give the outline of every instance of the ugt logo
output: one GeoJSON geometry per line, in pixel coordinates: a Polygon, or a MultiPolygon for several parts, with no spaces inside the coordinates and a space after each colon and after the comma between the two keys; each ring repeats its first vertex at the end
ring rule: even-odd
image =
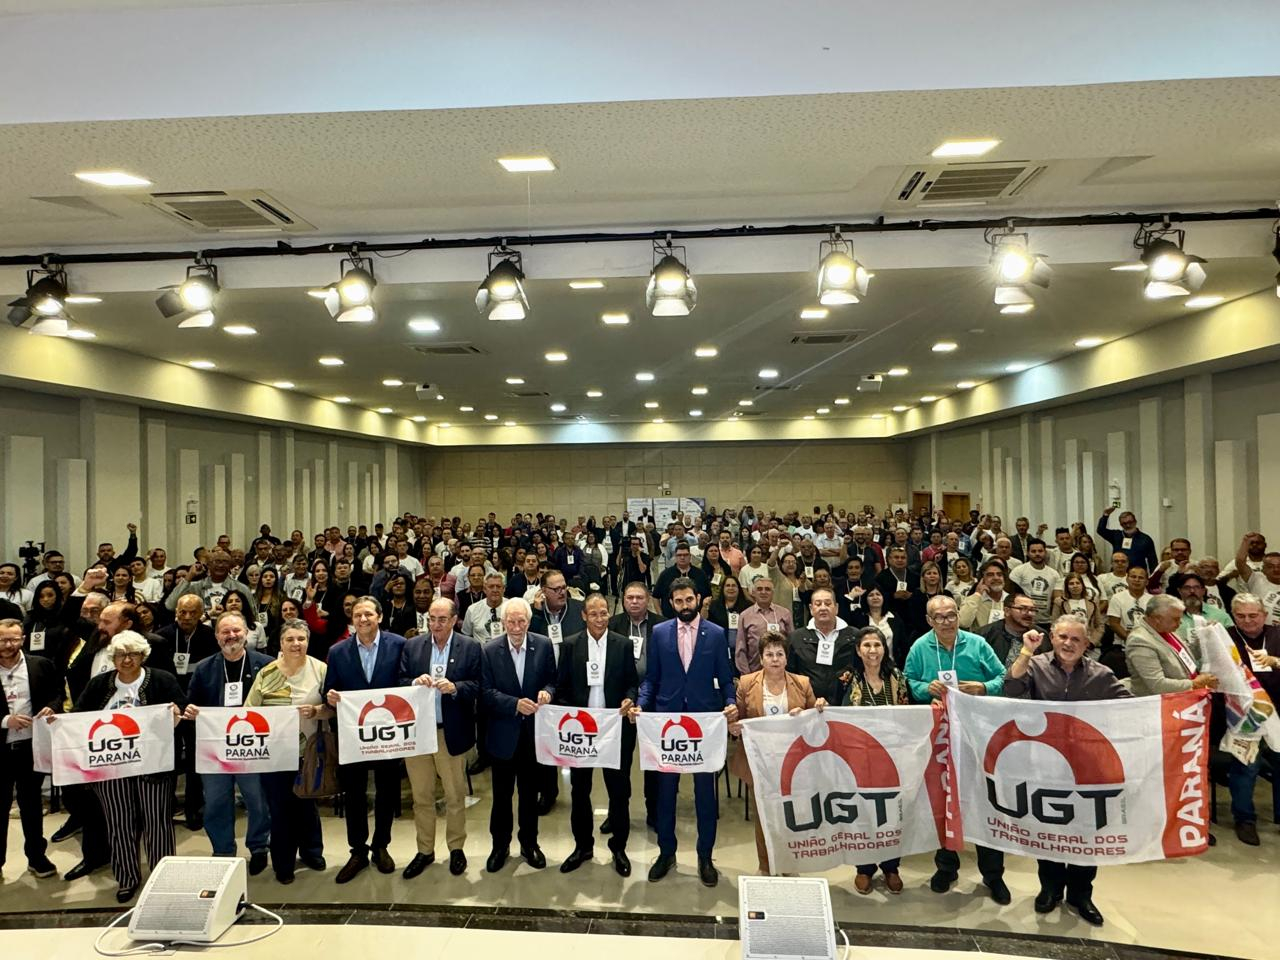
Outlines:
{"type": "Polygon", "coordinates": [[[988,743],[983,762],[989,802],[1001,813],[1014,818],[1030,816],[1041,823],[1059,826],[1072,823],[1078,814],[1073,796],[1091,802],[1097,830],[1108,824],[1108,800],[1122,794],[1125,775],[1120,756],[1106,736],[1090,724],[1073,715],[1049,712],[1045,716],[1045,730],[1036,736],[1029,735],[1019,729],[1015,721],[1009,721],[998,728],[988,743]],[[1005,804],[999,800],[995,775],[996,764],[1001,752],[1018,742],[1037,742],[1053,748],[1067,761],[1077,786],[1075,790],[1030,786],[1025,778],[1014,780],[1012,802],[1005,804]],[[1090,789],[1079,789],[1080,784],[1090,789]]]}
{"type": "Polygon", "coordinates": [[[270,753],[266,745],[271,733],[269,722],[263,715],[255,711],[249,710],[242,715],[233,715],[228,721],[225,732],[226,759],[256,759],[269,757],[270,753]],[[249,731],[240,730],[232,731],[237,726],[248,725],[249,731]]]}
{"type": "Polygon", "coordinates": [[[598,735],[598,726],[593,717],[585,711],[567,712],[560,720],[557,727],[559,752],[563,756],[576,757],[593,756],[597,754],[596,742],[598,735]],[[576,723],[580,730],[566,729],[566,724],[576,723]]]}
{"type": "Polygon", "coordinates": [[[359,741],[368,743],[383,742],[398,740],[406,741],[413,737],[416,723],[416,714],[411,704],[403,698],[394,694],[386,694],[380,702],[368,701],[359,713],[357,731],[359,741]],[[377,718],[370,719],[370,713],[376,710],[386,711],[392,718],[391,723],[377,718]]]}
{"type": "Polygon", "coordinates": [[[784,757],[781,769],[780,788],[786,825],[793,832],[817,829],[823,822],[834,825],[852,823],[860,816],[860,801],[870,804],[876,827],[883,827],[888,820],[888,803],[900,795],[900,778],[892,757],[880,742],[862,729],[847,723],[829,721],[826,741],[814,747],[800,736],[792,743],[784,757]],[[806,798],[793,796],[793,779],[800,762],[810,755],[830,752],[843,761],[853,775],[857,789],[852,791],[815,791],[806,798]]]}
{"type": "Polygon", "coordinates": [[[681,754],[688,753],[700,753],[703,733],[699,724],[693,718],[682,714],[677,720],[670,720],[663,726],[660,736],[660,747],[663,753],[681,754]],[[673,728],[679,729],[684,736],[667,736],[673,728]]]}
{"type": "Polygon", "coordinates": [[[109,719],[98,719],[90,726],[87,738],[89,768],[108,766],[140,760],[141,755],[136,746],[142,732],[133,718],[123,713],[112,713],[109,719]],[[117,735],[111,736],[107,728],[115,728],[117,735]]]}

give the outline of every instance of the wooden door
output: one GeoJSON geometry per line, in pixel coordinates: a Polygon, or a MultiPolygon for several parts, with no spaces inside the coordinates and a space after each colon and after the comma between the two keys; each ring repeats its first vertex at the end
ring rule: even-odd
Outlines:
{"type": "Polygon", "coordinates": [[[932,514],[932,500],[931,493],[927,492],[912,492],[911,517],[918,517],[923,514],[932,514]]]}
{"type": "Polygon", "coordinates": [[[970,503],[970,497],[968,493],[944,493],[942,508],[949,518],[957,522],[965,522],[969,519],[970,503]]]}

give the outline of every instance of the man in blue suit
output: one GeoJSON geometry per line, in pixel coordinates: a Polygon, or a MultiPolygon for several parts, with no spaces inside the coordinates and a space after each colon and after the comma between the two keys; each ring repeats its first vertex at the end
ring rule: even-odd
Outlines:
{"type": "MultiPolygon", "coordinates": [[[[395,865],[387,850],[400,790],[400,764],[397,758],[338,765],[338,778],[343,791],[347,834],[351,857],[335,878],[338,884],[347,883],[369,865],[370,853],[377,869],[384,874],[394,872],[395,865]],[[369,841],[367,791],[370,772],[375,782],[374,828],[371,845],[369,841]]],[[[323,689],[329,706],[337,706],[343,692],[400,686],[400,664],[405,637],[380,631],[382,612],[380,603],[373,597],[363,596],[353,605],[352,614],[355,635],[337,643],[328,651],[328,666],[323,689]]]]}
{"type": "Polygon", "coordinates": [[[488,722],[484,741],[492,762],[492,799],[490,830],[493,846],[485,867],[491,874],[500,870],[508,858],[512,829],[512,800],[514,791],[519,787],[518,834],[521,855],[529,865],[537,869],[545,867],[545,857],[538,845],[538,793],[542,782],[534,744],[534,715],[540,706],[551,702],[555,692],[557,669],[550,638],[527,632],[533,611],[523,598],[509,598],[503,606],[504,634],[485,643],[482,651],[481,674],[481,698],[488,722]]]}
{"type": "MultiPolygon", "coordinates": [[[[693,580],[680,576],[671,583],[668,598],[677,618],[654,626],[649,644],[646,674],[639,692],[639,705],[632,710],[634,716],[643,710],[664,713],[688,713],[722,711],[731,723],[737,719],[736,695],[724,629],[700,618],[701,599],[693,580]]],[[[694,774],[698,867],[702,884],[715,887],[719,875],[712,861],[718,812],[714,773],[694,774]]],[[[674,865],[677,846],[675,831],[676,803],[679,774],[664,773],[660,775],[657,815],[659,854],[648,875],[651,883],[662,879],[674,865]]]]}

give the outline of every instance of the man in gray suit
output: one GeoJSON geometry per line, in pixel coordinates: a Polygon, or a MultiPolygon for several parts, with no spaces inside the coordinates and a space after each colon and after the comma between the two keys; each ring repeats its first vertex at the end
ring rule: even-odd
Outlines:
{"type": "Polygon", "coordinates": [[[1182,601],[1171,595],[1161,594],[1154,597],[1147,603],[1145,614],[1130,631],[1124,650],[1130,677],[1131,690],[1136,697],[1205,688],[1216,689],[1219,681],[1214,675],[1200,671],[1201,651],[1198,639],[1191,631],[1184,640],[1177,633],[1185,607],[1182,601]]]}

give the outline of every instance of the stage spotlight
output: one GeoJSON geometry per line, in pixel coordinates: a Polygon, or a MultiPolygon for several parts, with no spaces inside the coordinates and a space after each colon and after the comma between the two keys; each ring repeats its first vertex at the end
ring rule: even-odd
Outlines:
{"type": "Polygon", "coordinates": [[[871,274],[854,258],[852,244],[844,240],[838,230],[832,233],[831,237],[820,244],[819,256],[820,260],[817,277],[819,302],[826,306],[858,303],[866,295],[871,274]]]}
{"type": "Polygon", "coordinates": [[[488,254],[488,274],[477,290],[475,301],[477,310],[492,320],[503,321],[515,321],[524,319],[530,308],[524,288],[525,275],[522,268],[522,254],[510,249],[504,243],[488,254]]]}
{"type": "Polygon", "coordinates": [[[187,268],[185,281],[175,287],[166,288],[156,302],[158,309],[167,318],[184,317],[178,324],[178,329],[206,328],[214,326],[216,305],[220,291],[217,266],[198,259],[195,264],[187,268]]]}
{"type": "Polygon", "coordinates": [[[341,323],[370,323],[377,317],[372,301],[373,293],[376,283],[373,273],[372,259],[359,256],[358,247],[352,246],[350,257],[340,260],[340,280],[324,288],[322,301],[333,319],[341,323]]]}
{"type": "Polygon", "coordinates": [[[67,333],[69,319],[65,311],[68,294],[66,274],[63,270],[46,264],[43,268],[27,271],[27,293],[9,304],[8,320],[17,328],[34,318],[35,322],[31,328],[33,334],[65,337],[67,333]]]}
{"type": "Polygon", "coordinates": [[[686,252],[684,246],[673,246],[669,234],[664,244],[655,241],[653,247],[653,265],[646,289],[646,304],[653,317],[687,316],[696,307],[697,295],[696,286],[685,262],[686,252]]]}
{"type": "Polygon", "coordinates": [[[1166,220],[1160,228],[1140,227],[1134,244],[1142,250],[1140,258],[1145,267],[1144,296],[1149,299],[1164,299],[1189,296],[1203,285],[1207,276],[1203,264],[1207,261],[1184,252],[1185,231],[1171,229],[1166,220]]]}
{"type": "Polygon", "coordinates": [[[1034,303],[1030,289],[1031,285],[1048,288],[1052,271],[1042,255],[1035,254],[1030,250],[1028,234],[1013,232],[1011,226],[1003,231],[990,229],[985,232],[984,238],[991,248],[991,260],[996,276],[994,302],[1002,307],[1014,305],[1028,310],[1034,303]]]}

